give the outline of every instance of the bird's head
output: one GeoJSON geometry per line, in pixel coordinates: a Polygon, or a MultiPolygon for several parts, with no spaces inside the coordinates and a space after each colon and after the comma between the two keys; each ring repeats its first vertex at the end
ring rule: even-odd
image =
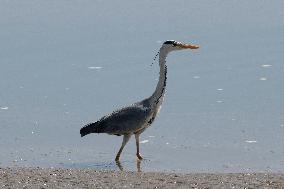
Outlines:
{"type": "Polygon", "coordinates": [[[168,40],[164,42],[161,48],[162,49],[166,51],[168,53],[172,51],[178,50],[189,49],[198,49],[199,47],[199,46],[188,44],[183,43],[175,41],[176,40],[168,40]]]}

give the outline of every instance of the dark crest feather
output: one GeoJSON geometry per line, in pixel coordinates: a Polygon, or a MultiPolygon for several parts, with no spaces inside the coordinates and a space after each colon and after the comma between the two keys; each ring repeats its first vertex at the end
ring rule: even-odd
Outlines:
{"type": "Polygon", "coordinates": [[[173,40],[168,40],[163,43],[165,44],[175,44],[177,42],[173,40]]]}

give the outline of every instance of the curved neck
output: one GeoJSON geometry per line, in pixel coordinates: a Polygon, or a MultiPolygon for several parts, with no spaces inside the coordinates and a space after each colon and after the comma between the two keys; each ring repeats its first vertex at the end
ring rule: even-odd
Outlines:
{"type": "Polygon", "coordinates": [[[150,98],[150,103],[153,107],[154,106],[161,103],[163,99],[163,97],[165,93],[166,84],[167,76],[167,72],[166,59],[168,52],[161,48],[159,54],[159,58],[160,74],[158,83],[154,92],[150,98]]]}

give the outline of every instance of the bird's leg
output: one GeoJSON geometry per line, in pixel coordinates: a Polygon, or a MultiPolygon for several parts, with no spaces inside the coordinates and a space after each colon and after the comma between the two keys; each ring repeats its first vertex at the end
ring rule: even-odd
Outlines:
{"type": "Polygon", "coordinates": [[[136,155],[139,160],[142,160],[143,159],[139,152],[139,138],[140,134],[135,134],[136,144],[137,151],[136,155]]]}
{"type": "Polygon", "coordinates": [[[115,161],[119,161],[120,155],[124,147],[129,140],[131,136],[130,134],[128,135],[124,135],[122,144],[116,156],[115,161]]]}

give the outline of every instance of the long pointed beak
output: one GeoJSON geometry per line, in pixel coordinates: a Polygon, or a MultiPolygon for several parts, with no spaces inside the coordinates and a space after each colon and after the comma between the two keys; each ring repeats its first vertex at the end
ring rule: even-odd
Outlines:
{"type": "Polygon", "coordinates": [[[198,49],[199,47],[200,46],[188,44],[178,44],[181,48],[186,49],[198,49]]]}

